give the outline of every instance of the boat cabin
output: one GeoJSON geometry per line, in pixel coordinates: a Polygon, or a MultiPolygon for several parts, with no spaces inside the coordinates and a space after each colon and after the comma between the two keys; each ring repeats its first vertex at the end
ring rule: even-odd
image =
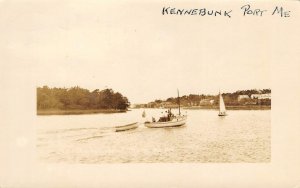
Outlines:
{"type": "Polygon", "coordinates": [[[158,122],[165,122],[172,121],[175,116],[171,111],[171,109],[169,109],[166,111],[167,115],[165,115],[159,118],[158,122]]]}

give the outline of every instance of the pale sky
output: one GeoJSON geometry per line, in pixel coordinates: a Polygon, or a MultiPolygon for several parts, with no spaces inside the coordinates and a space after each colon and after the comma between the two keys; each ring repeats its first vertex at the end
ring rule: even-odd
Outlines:
{"type": "MultiPolygon", "coordinates": [[[[27,1],[23,3],[15,3],[11,1],[3,1],[0,12],[0,27],[2,58],[8,64],[1,64],[6,70],[10,69],[29,72],[36,86],[65,87],[78,86],[92,90],[97,89],[111,88],[128,97],[131,103],[140,103],[149,102],[155,99],[164,99],[177,96],[177,87],[181,94],[217,94],[219,89],[224,92],[231,92],[243,89],[256,89],[271,88],[270,55],[269,50],[271,46],[270,32],[276,32],[276,28],[267,18],[247,17],[241,16],[240,7],[244,4],[240,3],[222,6],[233,10],[231,19],[224,17],[179,16],[170,15],[164,16],[161,13],[163,6],[169,6],[179,8],[221,8],[221,3],[203,5],[199,3],[181,4],[170,3],[166,4],[157,2],[149,3],[139,3],[135,2],[127,3],[89,1],[27,1]]],[[[261,5],[267,9],[271,8],[266,5],[261,5]]]]}

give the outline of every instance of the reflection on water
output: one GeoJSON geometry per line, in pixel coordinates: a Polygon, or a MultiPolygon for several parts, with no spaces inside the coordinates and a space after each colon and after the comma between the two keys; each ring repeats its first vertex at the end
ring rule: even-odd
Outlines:
{"type": "MultiPolygon", "coordinates": [[[[270,136],[271,132],[270,111],[266,110],[257,110],[228,111],[229,116],[223,117],[218,117],[218,112],[214,110],[187,110],[188,120],[185,126],[173,128],[146,128],[142,123],[137,129],[121,132],[115,132],[114,126],[126,124],[137,121],[142,122],[146,120],[142,118],[142,109],[136,109],[126,113],[114,114],[68,115],[50,116],[37,116],[37,149],[39,157],[42,161],[48,162],[79,163],[150,163],[165,162],[169,163],[176,162],[259,162],[270,162],[271,150],[270,136]]],[[[159,116],[162,110],[160,109],[146,109],[146,119],[159,116]]]]}

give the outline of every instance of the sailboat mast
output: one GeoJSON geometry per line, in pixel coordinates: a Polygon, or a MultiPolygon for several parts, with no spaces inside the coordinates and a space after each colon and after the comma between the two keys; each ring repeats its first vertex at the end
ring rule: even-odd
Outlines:
{"type": "Polygon", "coordinates": [[[219,113],[221,113],[221,94],[219,89],[219,113]]]}
{"type": "Polygon", "coordinates": [[[179,115],[181,115],[180,108],[180,101],[179,94],[179,90],[177,88],[178,96],[178,101],[179,111],[179,115]]]}

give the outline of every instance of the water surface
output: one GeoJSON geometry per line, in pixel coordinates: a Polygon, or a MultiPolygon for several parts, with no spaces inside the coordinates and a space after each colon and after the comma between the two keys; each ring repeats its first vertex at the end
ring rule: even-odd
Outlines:
{"type": "MultiPolygon", "coordinates": [[[[240,110],[228,111],[229,116],[223,117],[218,117],[218,111],[214,110],[183,110],[188,116],[188,120],[185,126],[174,128],[146,128],[142,123],[137,129],[123,132],[114,132],[114,126],[135,122],[135,121],[142,122],[146,121],[141,117],[142,113],[142,109],[134,109],[126,113],[78,115],[63,115],[41,116],[37,116],[37,149],[39,159],[46,162],[75,163],[163,163],[183,162],[186,163],[197,162],[201,163],[210,162],[218,163],[239,162],[270,162],[271,152],[271,141],[270,137],[271,133],[271,110],[240,110]]],[[[154,117],[158,117],[161,113],[162,109],[146,109],[147,119],[154,117]]]]}

